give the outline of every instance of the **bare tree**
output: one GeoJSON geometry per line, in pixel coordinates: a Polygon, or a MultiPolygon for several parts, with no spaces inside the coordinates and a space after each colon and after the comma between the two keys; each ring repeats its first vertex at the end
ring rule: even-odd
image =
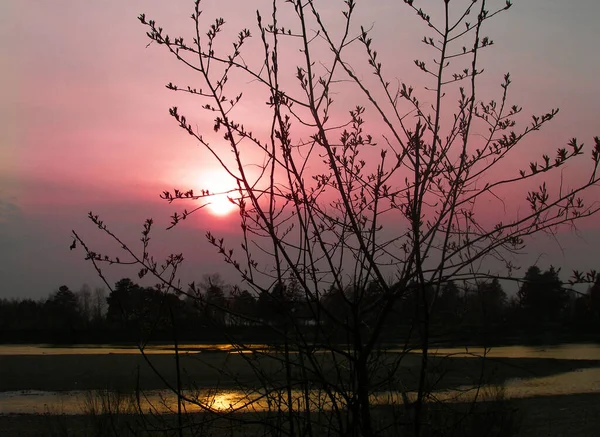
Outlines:
{"type": "MultiPolygon", "coordinates": [[[[434,400],[435,372],[429,352],[431,313],[438,295],[448,281],[483,281],[511,273],[512,255],[522,250],[532,234],[554,231],[596,213],[600,205],[583,201],[586,190],[597,184],[600,143],[598,137],[587,160],[589,176],[583,183],[567,188],[567,181],[555,187],[553,173],[560,173],[566,163],[584,157],[583,145],[574,139],[522,167],[507,169],[508,158],[559,112],[556,108],[526,120],[509,97],[511,78],[507,72],[499,84],[499,98],[484,102],[477,95],[480,53],[494,44],[485,34],[486,22],[511,7],[511,1],[468,0],[451,12],[450,1],[440,2],[437,21],[409,0],[403,2],[425,25],[430,35],[422,40],[432,59],[413,61],[426,77],[423,86],[415,87],[396,78],[378,54],[370,27],[360,25],[355,0],[344,0],[336,30],[320,10],[321,3],[311,0],[273,1],[270,11],[257,11],[255,30],[241,29],[233,41],[222,41],[226,20],[204,21],[199,0],[194,2],[192,41],[170,34],[143,13],[139,18],[152,42],[165,48],[174,58],[194,71],[203,86],[168,83],[167,88],[197,97],[213,121],[196,124],[175,106],[169,112],[182,129],[206,149],[238,188],[224,191],[239,210],[241,230],[240,242],[229,242],[208,231],[207,240],[256,295],[270,299],[276,317],[268,322],[252,314],[250,322],[267,324],[281,350],[265,354],[281,364],[281,373],[270,373],[261,396],[272,397],[280,413],[278,426],[290,435],[318,434],[316,426],[326,426],[334,434],[373,436],[396,431],[408,421],[415,436],[424,435],[435,427],[426,410],[434,400]],[[475,206],[499,197],[504,190],[522,194],[530,210],[503,214],[501,220],[478,217],[475,206]],[[401,414],[384,420],[375,405],[383,389],[405,401],[401,414]],[[413,347],[419,349],[416,378],[402,371],[413,347]],[[382,353],[384,338],[403,339],[400,352],[382,353]],[[290,286],[302,305],[287,305],[284,296],[290,286]],[[488,257],[498,266],[494,271],[479,268],[488,257]],[[259,115],[258,121],[243,119],[249,108],[259,115]],[[262,56],[244,57],[244,49],[256,54],[259,47],[262,56]],[[346,101],[356,99],[356,106],[349,110],[346,101]],[[358,65],[357,54],[366,59],[365,65],[358,65]]],[[[125,248],[127,262],[140,264],[140,275],[153,274],[166,290],[192,295],[174,279],[183,256],[174,254],[161,264],[148,253],[148,237],[153,221],[144,225],[142,254],[135,253],[92,212],[90,219],[125,248]]],[[[197,208],[173,213],[171,228],[208,204],[217,193],[184,189],[161,193],[167,203],[189,198],[198,201],[197,208]]],[[[101,262],[117,263],[121,260],[95,253],[74,235],[98,270],[101,262]]],[[[266,370],[254,361],[260,351],[246,358],[262,379],[266,370]]],[[[259,401],[249,396],[249,404],[259,401]]]]}
{"type": "Polygon", "coordinates": [[[92,299],[92,293],[90,288],[88,284],[83,284],[80,289],[77,293],[78,307],[79,312],[86,323],[90,321],[92,317],[92,308],[93,304],[92,299]]]}
{"type": "Polygon", "coordinates": [[[95,287],[93,294],[93,300],[91,304],[92,310],[92,318],[95,322],[102,320],[106,312],[106,308],[107,304],[106,299],[106,294],[104,288],[100,287],[95,287]]]}

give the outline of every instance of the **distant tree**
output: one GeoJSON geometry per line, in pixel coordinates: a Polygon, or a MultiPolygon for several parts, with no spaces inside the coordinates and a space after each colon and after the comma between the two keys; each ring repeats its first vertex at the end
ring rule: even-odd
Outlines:
{"type": "Polygon", "coordinates": [[[114,288],[106,299],[108,306],[106,318],[110,322],[120,324],[123,326],[129,326],[134,325],[139,322],[140,314],[143,309],[144,305],[143,293],[141,287],[128,278],[123,278],[115,283],[114,288]]]}
{"type": "Polygon", "coordinates": [[[305,301],[305,294],[303,289],[298,280],[292,274],[285,282],[285,287],[286,299],[291,302],[293,302],[293,307],[295,311],[299,311],[301,303],[305,301]]]}
{"type": "Polygon", "coordinates": [[[141,288],[142,300],[142,306],[140,310],[139,325],[147,334],[154,332],[166,332],[172,328],[174,324],[179,327],[184,321],[185,314],[182,310],[184,304],[178,296],[165,290],[149,287],[141,288]]]}
{"type": "Polygon", "coordinates": [[[330,330],[340,328],[350,318],[350,302],[343,290],[332,285],[322,296],[320,300],[320,308],[323,313],[321,318],[330,330]]]}
{"type": "Polygon", "coordinates": [[[268,320],[272,323],[283,324],[302,320],[302,325],[310,316],[309,302],[306,301],[298,282],[294,278],[275,282],[270,290],[265,291],[259,295],[258,304],[260,308],[259,311],[262,315],[264,320],[268,320]]]}
{"type": "Polygon", "coordinates": [[[260,319],[266,324],[272,324],[276,322],[280,313],[282,303],[281,298],[277,301],[273,295],[269,290],[261,290],[258,296],[257,301],[257,312],[260,319]]]}
{"type": "Polygon", "coordinates": [[[203,319],[200,306],[200,300],[195,294],[194,296],[191,287],[181,301],[181,314],[178,315],[178,319],[182,327],[186,330],[188,334],[193,335],[206,326],[206,320],[203,319]]]}
{"type": "Polygon", "coordinates": [[[0,330],[12,331],[19,330],[40,330],[44,328],[44,311],[45,301],[39,302],[32,299],[0,299],[0,330]]]}
{"type": "Polygon", "coordinates": [[[594,284],[590,287],[587,293],[587,298],[589,303],[588,307],[591,313],[596,320],[596,321],[600,322],[600,274],[597,274],[595,280],[594,284]]]}
{"type": "Polygon", "coordinates": [[[50,295],[45,304],[45,309],[50,327],[56,329],[67,329],[72,330],[78,325],[81,320],[81,316],[79,312],[79,306],[77,296],[65,285],[61,285],[58,290],[50,295]]]}
{"type": "Polygon", "coordinates": [[[82,319],[86,323],[90,321],[92,317],[92,293],[90,288],[88,284],[83,284],[80,289],[76,294],[78,303],[78,309],[82,319]]]}
{"type": "Polygon", "coordinates": [[[546,323],[559,321],[562,313],[568,301],[568,295],[559,277],[559,271],[552,267],[549,270],[542,272],[538,266],[530,266],[526,273],[518,293],[519,302],[527,321],[531,323],[541,322],[546,323]]]}
{"type": "Polygon", "coordinates": [[[203,313],[209,322],[221,325],[225,324],[225,317],[227,304],[226,293],[228,287],[218,274],[214,274],[210,275],[206,275],[203,279],[203,283],[201,284],[202,296],[201,300],[203,313]]]}
{"type": "Polygon", "coordinates": [[[505,314],[508,301],[507,296],[502,287],[498,279],[495,278],[490,281],[483,281],[478,284],[478,294],[481,304],[483,315],[490,322],[499,322],[505,314]]]}
{"type": "Polygon", "coordinates": [[[177,318],[185,326],[185,319],[184,304],[177,295],[161,289],[150,287],[142,287],[127,277],[118,281],[107,298],[108,308],[106,317],[108,322],[114,327],[126,328],[146,340],[150,339],[153,334],[171,329],[175,318],[174,314],[178,314],[177,318]]]}
{"type": "Polygon", "coordinates": [[[234,288],[232,295],[232,299],[230,309],[235,318],[234,323],[242,325],[252,325],[258,316],[257,309],[257,303],[255,297],[247,290],[241,290],[238,288],[234,288]]]}
{"type": "Polygon", "coordinates": [[[440,284],[439,288],[430,283],[420,284],[414,280],[406,286],[394,285],[393,288],[398,296],[394,304],[393,309],[395,317],[391,317],[391,325],[396,325],[409,326],[417,324],[429,323],[429,319],[434,320],[435,316],[434,312],[436,311],[435,298],[440,294],[443,284],[440,284]]]}
{"type": "Polygon", "coordinates": [[[474,325],[482,325],[484,320],[482,312],[481,302],[478,293],[477,287],[472,285],[466,285],[464,292],[464,310],[463,321],[467,326],[474,325]]]}
{"type": "Polygon", "coordinates": [[[91,305],[91,315],[92,319],[95,323],[99,323],[103,321],[105,314],[107,306],[107,301],[105,288],[98,287],[94,289],[91,305]]]}
{"type": "Polygon", "coordinates": [[[454,281],[447,281],[442,287],[439,297],[436,299],[434,313],[436,317],[443,322],[452,324],[456,323],[460,320],[464,302],[462,292],[458,287],[454,281]]]}

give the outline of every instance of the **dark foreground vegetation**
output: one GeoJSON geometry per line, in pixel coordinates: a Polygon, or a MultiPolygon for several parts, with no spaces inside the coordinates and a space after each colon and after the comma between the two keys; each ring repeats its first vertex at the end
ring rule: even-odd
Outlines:
{"type": "MultiPolygon", "coordinates": [[[[272,329],[280,323],[281,314],[292,314],[296,325],[310,333],[316,325],[331,325],[329,332],[333,341],[337,334],[335,326],[325,313],[341,319],[350,316],[352,290],[329,289],[322,293],[318,302],[307,301],[295,281],[291,280],[258,295],[225,283],[217,274],[205,277],[199,285],[191,284],[187,295],[167,293],[152,287],[143,287],[127,278],[117,281],[108,297],[101,288],[93,292],[85,285],[76,293],[63,285],[46,299],[0,299],[0,343],[112,343],[148,341],[171,342],[175,327],[179,341],[212,343],[225,342],[232,338],[251,343],[272,343],[277,338],[272,329]],[[315,308],[323,308],[324,316],[317,321],[315,308]]],[[[545,344],[579,341],[600,341],[600,274],[586,292],[578,293],[566,286],[559,277],[559,271],[553,268],[543,271],[532,265],[520,281],[520,287],[516,296],[509,299],[498,280],[456,283],[450,280],[443,286],[432,308],[431,333],[433,343],[452,343],[458,345],[483,344],[487,345],[536,343],[545,344]]],[[[393,311],[381,335],[381,342],[393,343],[402,342],[413,323],[416,293],[407,292],[403,299],[396,302],[393,311]]],[[[382,291],[372,283],[363,299],[379,302],[382,291]]]]}
{"type": "MultiPolygon", "coordinates": [[[[456,429],[458,435],[468,427],[473,428],[477,426],[480,433],[471,435],[486,435],[489,428],[503,428],[505,432],[512,428],[518,428],[512,435],[519,437],[543,436],[547,437],[588,436],[596,436],[600,414],[600,394],[580,394],[574,395],[543,397],[528,399],[516,399],[509,401],[513,416],[497,418],[498,402],[482,402],[469,420],[462,420],[462,429],[456,429]]],[[[141,418],[136,415],[127,415],[113,416],[97,414],[84,414],[77,416],[69,416],[58,414],[22,415],[0,416],[0,426],[6,436],[33,437],[101,436],[113,436],[113,428],[122,436],[144,435],[145,430],[152,427],[159,429],[174,429],[177,425],[176,415],[160,417],[160,421],[152,417],[141,418]]],[[[269,435],[269,432],[259,425],[240,427],[238,417],[221,418],[212,420],[204,414],[191,414],[187,420],[200,425],[196,428],[186,426],[184,435],[247,437],[269,435]],[[192,430],[202,430],[202,434],[195,434],[192,430]]],[[[442,412],[438,420],[444,420],[442,412]]],[[[456,413],[446,412],[446,416],[456,413]]],[[[466,404],[463,409],[470,408],[466,404]]]]}

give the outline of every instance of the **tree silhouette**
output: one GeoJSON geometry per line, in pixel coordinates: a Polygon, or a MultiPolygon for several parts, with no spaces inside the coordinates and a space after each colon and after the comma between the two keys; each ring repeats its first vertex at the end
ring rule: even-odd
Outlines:
{"type": "Polygon", "coordinates": [[[549,270],[542,272],[540,268],[536,266],[530,266],[523,279],[523,283],[518,292],[518,296],[520,304],[529,323],[534,324],[541,322],[546,323],[559,320],[562,313],[568,300],[568,295],[558,275],[559,271],[552,267],[549,270]]]}
{"type": "Polygon", "coordinates": [[[106,318],[109,322],[116,323],[125,327],[136,326],[140,319],[140,315],[145,306],[143,293],[141,287],[128,278],[123,278],[115,283],[114,288],[106,299],[108,306],[106,318]]]}
{"type": "Polygon", "coordinates": [[[235,288],[232,293],[232,299],[230,308],[233,319],[234,317],[233,323],[241,325],[255,325],[258,320],[257,303],[255,297],[247,290],[240,290],[239,288],[235,288]]]}
{"type": "Polygon", "coordinates": [[[490,323],[498,322],[502,320],[508,300],[507,296],[502,287],[498,279],[495,278],[490,281],[485,281],[478,284],[478,293],[481,303],[483,313],[490,323]]]}
{"type": "Polygon", "coordinates": [[[600,322],[600,274],[597,274],[595,278],[594,284],[590,287],[587,293],[588,302],[588,306],[589,310],[597,322],[600,322]]]}
{"type": "MultiPolygon", "coordinates": [[[[175,105],[168,111],[176,124],[199,144],[237,188],[228,192],[239,213],[240,235],[227,239],[208,230],[206,240],[257,297],[258,315],[273,335],[273,343],[283,346],[283,352],[266,356],[282,369],[265,381],[265,372],[247,357],[276,410],[279,432],[293,437],[304,433],[373,437],[385,432],[404,433],[404,414],[394,415],[384,423],[376,419],[372,396],[377,389],[405,387],[402,374],[388,369],[398,369],[410,348],[419,347],[419,363],[414,382],[415,400],[409,404],[412,432],[419,437],[429,432],[428,401],[436,379],[432,377],[430,350],[435,303],[448,281],[481,282],[512,268],[511,255],[523,249],[533,234],[554,231],[598,212],[599,204],[586,202],[586,191],[600,181],[600,138],[595,138],[585,176],[569,187],[546,184],[584,154],[583,145],[574,138],[526,163],[518,150],[558,114],[557,108],[526,118],[510,95],[512,79],[508,72],[499,77],[498,97],[484,102],[480,94],[481,54],[494,44],[484,33],[489,20],[511,7],[510,0],[492,8],[487,1],[438,2],[439,12],[432,16],[409,1],[404,2],[430,34],[422,40],[429,51],[413,62],[426,78],[419,88],[404,82],[385,66],[372,26],[358,24],[359,14],[355,0],[343,1],[335,29],[323,3],[307,0],[292,0],[257,11],[255,24],[239,30],[229,42],[223,17],[207,23],[197,0],[192,11],[193,40],[173,35],[143,13],[139,18],[151,40],[198,75],[193,84],[168,83],[167,89],[196,97],[212,123],[197,123],[175,105]],[[481,217],[479,207],[501,198],[503,191],[522,198],[527,207],[498,216],[481,217]],[[386,357],[380,346],[386,333],[401,323],[405,326],[402,353],[386,357]],[[328,403],[315,420],[309,403],[311,390],[322,392],[328,403]],[[311,331],[296,317],[300,297],[316,323],[311,331]],[[324,366],[316,349],[324,350],[335,366],[324,366]],[[493,272],[479,269],[486,258],[497,262],[493,272]],[[304,393],[303,404],[293,397],[296,392],[304,393]],[[294,292],[290,295],[289,278],[294,278],[294,292]],[[312,431],[325,422],[327,430],[312,431]]],[[[219,309],[221,296],[215,291],[215,301],[178,285],[176,272],[184,257],[177,251],[160,263],[148,254],[149,234],[154,222],[149,218],[142,229],[142,253],[137,253],[115,235],[99,217],[90,212],[90,220],[140,265],[141,275],[152,274],[162,287],[188,296],[208,308],[219,309]]],[[[561,290],[554,282],[557,272],[552,271],[539,279],[552,289],[542,299],[537,275],[533,271],[520,291],[521,303],[533,316],[549,320],[562,310],[561,290]]],[[[167,203],[196,200],[198,207],[173,212],[169,229],[182,224],[185,218],[204,209],[214,192],[174,189],[160,194],[167,203]]],[[[120,264],[118,258],[93,252],[75,232],[74,238],[100,273],[100,263],[120,264]]],[[[503,299],[499,284],[493,282],[486,286],[491,296],[477,303],[493,312],[503,299]]],[[[400,38],[398,32],[384,38],[400,38]]]]}
{"type": "Polygon", "coordinates": [[[52,328],[57,329],[62,329],[73,330],[81,323],[81,317],[79,313],[79,308],[77,296],[65,285],[61,285],[57,291],[50,295],[45,304],[45,308],[52,328]]]}
{"type": "Polygon", "coordinates": [[[464,299],[460,290],[454,281],[450,281],[443,285],[440,295],[436,301],[434,310],[437,316],[446,324],[456,324],[461,320],[464,304],[464,299]]]}
{"type": "Polygon", "coordinates": [[[210,321],[219,325],[224,325],[226,317],[227,300],[225,295],[224,284],[219,277],[213,275],[206,278],[206,282],[202,286],[203,293],[202,298],[203,309],[205,317],[210,321]]]}

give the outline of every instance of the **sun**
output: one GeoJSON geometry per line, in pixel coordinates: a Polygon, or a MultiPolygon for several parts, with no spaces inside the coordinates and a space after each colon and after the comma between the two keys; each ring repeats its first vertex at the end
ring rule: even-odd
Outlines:
{"type": "Polygon", "coordinates": [[[210,170],[203,171],[200,177],[200,184],[201,191],[206,190],[210,193],[216,193],[203,199],[207,204],[206,209],[213,215],[222,217],[228,215],[236,210],[237,206],[231,202],[230,198],[235,198],[235,192],[227,192],[235,189],[233,178],[224,171],[210,170]]]}
{"type": "Polygon", "coordinates": [[[231,202],[226,194],[216,194],[218,195],[211,196],[208,200],[207,208],[213,215],[218,216],[226,216],[233,212],[237,208],[235,204],[231,202]]]}

